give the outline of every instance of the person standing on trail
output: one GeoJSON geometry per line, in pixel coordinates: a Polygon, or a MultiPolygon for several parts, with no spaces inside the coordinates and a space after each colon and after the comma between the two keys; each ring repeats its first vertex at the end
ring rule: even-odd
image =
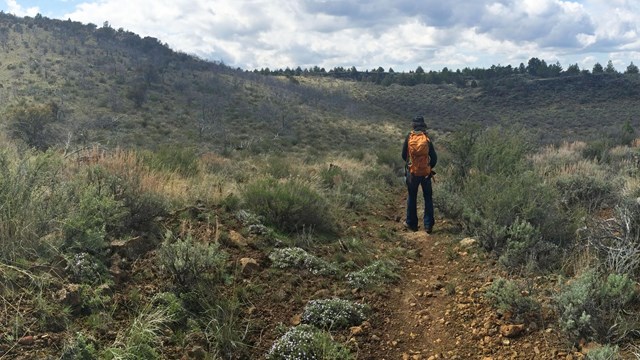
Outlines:
{"type": "Polygon", "coordinates": [[[435,224],[432,194],[432,183],[431,178],[435,173],[432,169],[436,166],[437,160],[437,155],[432,142],[426,131],[426,126],[423,116],[416,116],[412,121],[412,131],[406,136],[402,150],[402,157],[406,164],[405,169],[407,187],[408,191],[406,220],[404,224],[406,228],[412,231],[418,231],[417,202],[418,189],[421,185],[424,198],[424,203],[425,207],[423,221],[425,231],[430,235],[435,224]]]}

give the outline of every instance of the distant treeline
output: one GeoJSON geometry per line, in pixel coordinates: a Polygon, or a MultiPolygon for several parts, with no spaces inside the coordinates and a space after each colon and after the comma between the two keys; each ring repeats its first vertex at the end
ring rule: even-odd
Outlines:
{"type": "MultiPolygon", "coordinates": [[[[615,75],[622,74],[614,66],[611,60],[603,67],[600,63],[596,63],[591,70],[587,69],[581,69],[577,63],[570,65],[566,70],[558,61],[554,64],[549,64],[544,60],[534,57],[528,61],[527,65],[520,63],[519,67],[494,65],[489,68],[471,68],[467,67],[463,69],[451,70],[446,67],[439,71],[426,71],[419,65],[415,71],[403,72],[395,72],[391,67],[386,71],[381,67],[371,70],[359,71],[355,66],[348,69],[343,67],[336,67],[328,71],[317,66],[303,69],[301,67],[272,70],[265,68],[253,71],[264,75],[291,76],[320,76],[374,83],[387,86],[393,84],[409,86],[421,84],[454,84],[460,87],[471,87],[490,84],[494,81],[517,75],[527,75],[533,78],[553,78],[565,76],[584,76],[604,74],[615,75]]],[[[639,74],[639,68],[631,62],[623,74],[639,74]]]]}

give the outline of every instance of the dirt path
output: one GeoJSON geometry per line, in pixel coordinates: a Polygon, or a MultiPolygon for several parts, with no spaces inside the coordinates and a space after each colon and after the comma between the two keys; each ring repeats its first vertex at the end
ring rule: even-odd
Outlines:
{"type": "Polygon", "coordinates": [[[494,260],[488,259],[483,251],[473,246],[466,247],[460,244],[460,237],[453,234],[454,230],[448,222],[438,221],[433,234],[428,236],[424,231],[407,232],[396,223],[398,234],[405,246],[418,252],[417,259],[408,259],[404,267],[403,278],[389,294],[385,303],[380,304],[370,337],[370,346],[357,358],[362,359],[541,359],[582,359],[582,354],[563,350],[566,346],[561,340],[555,326],[544,324],[544,320],[519,323],[497,313],[482,295],[494,278],[502,275],[494,260]]]}

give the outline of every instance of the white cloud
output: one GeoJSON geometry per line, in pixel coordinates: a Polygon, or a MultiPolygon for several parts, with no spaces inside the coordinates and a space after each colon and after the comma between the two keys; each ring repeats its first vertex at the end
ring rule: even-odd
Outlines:
{"type": "MultiPolygon", "coordinates": [[[[396,70],[413,70],[419,65],[426,69],[454,68],[467,66],[516,65],[534,56],[552,62],[559,61],[566,66],[590,55],[587,51],[597,51],[596,58],[617,53],[630,55],[639,50],[637,25],[640,21],[640,2],[633,0],[458,0],[452,1],[430,0],[219,0],[97,0],[84,2],[63,17],[99,25],[108,20],[114,28],[123,28],[145,36],[155,36],[175,49],[248,69],[265,67],[276,68],[318,65],[325,68],[355,66],[360,69],[385,68],[392,67],[396,70]]],[[[9,0],[7,6],[25,12],[15,0],[9,0]]]]}
{"type": "Polygon", "coordinates": [[[7,0],[5,1],[8,11],[6,12],[13,14],[17,16],[30,16],[32,17],[38,14],[40,11],[38,7],[30,7],[25,9],[15,0],[7,0]]]}

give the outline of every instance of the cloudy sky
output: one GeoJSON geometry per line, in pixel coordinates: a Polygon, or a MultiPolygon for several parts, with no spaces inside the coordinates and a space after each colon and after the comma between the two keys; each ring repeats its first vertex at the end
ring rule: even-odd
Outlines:
{"type": "Polygon", "coordinates": [[[20,16],[41,14],[50,18],[69,19],[101,26],[107,20],[114,29],[123,28],[141,35],[156,37],[174,49],[246,69],[322,66],[328,69],[338,66],[356,66],[359,70],[391,67],[397,71],[408,71],[420,66],[427,70],[455,69],[467,67],[489,67],[495,64],[516,66],[532,57],[537,57],[551,63],[559,61],[565,68],[574,63],[590,70],[597,61],[604,65],[611,59],[619,71],[624,71],[631,61],[640,66],[640,0],[326,0],[0,0],[0,10],[20,16]]]}

